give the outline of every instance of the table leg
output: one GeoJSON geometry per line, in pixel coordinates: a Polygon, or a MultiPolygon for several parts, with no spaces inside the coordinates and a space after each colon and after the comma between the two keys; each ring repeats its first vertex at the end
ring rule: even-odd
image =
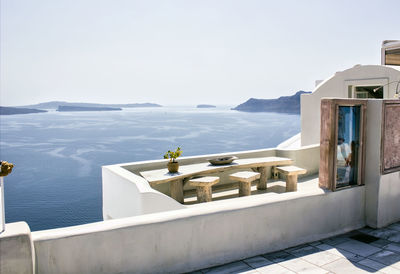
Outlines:
{"type": "Polygon", "coordinates": [[[178,180],[171,181],[170,186],[170,191],[171,197],[180,203],[182,203],[182,205],[184,201],[183,190],[183,181],[182,179],[178,179],[178,180]]]}
{"type": "Polygon", "coordinates": [[[295,175],[287,175],[286,180],[286,192],[290,192],[297,191],[297,182],[298,176],[297,174],[295,175]]]}
{"type": "Polygon", "coordinates": [[[260,174],[260,178],[257,184],[257,189],[259,190],[263,190],[267,189],[267,167],[260,167],[259,166],[258,171],[260,174]]]}

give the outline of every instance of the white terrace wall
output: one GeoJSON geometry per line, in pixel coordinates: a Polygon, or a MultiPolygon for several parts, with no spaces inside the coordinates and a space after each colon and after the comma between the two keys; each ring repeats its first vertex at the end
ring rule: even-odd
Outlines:
{"type": "Polygon", "coordinates": [[[372,227],[377,228],[386,226],[394,222],[400,221],[400,172],[395,172],[388,174],[381,174],[381,144],[382,134],[381,129],[383,121],[382,112],[383,100],[368,100],[367,107],[367,117],[366,160],[365,175],[366,195],[366,199],[368,202],[366,205],[366,224],[372,227]]]}
{"type": "Polygon", "coordinates": [[[6,224],[4,232],[0,234],[0,274],[30,274],[34,272],[35,268],[35,257],[33,243],[31,239],[31,232],[27,222],[17,222],[6,224]]]}
{"type": "MultiPolygon", "coordinates": [[[[165,194],[169,194],[169,184],[156,185],[157,190],[153,189],[145,179],[138,175],[140,171],[162,168],[166,168],[166,161],[153,161],[139,162],[107,166],[102,167],[103,205],[103,216],[104,220],[135,216],[144,214],[187,208],[165,194]]],[[[287,157],[293,159],[295,165],[307,169],[307,176],[318,173],[319,167],[319,145],[299,148],[297,149],[269,149],[231,153],[226,155],[235,155],[241,158],[274,156],[287,157]]],[[[182,158],[180,162],[182,165],[203,162],[216,155],[204,155],[200,156],[182,158]]],[[[229,183],[229,174],[238,170],[214,174],[220,177],[220,184],[229,183]]],[[[191,186],[185,186],[188,190],[191,186]]]]}
{"type": "MultiPolygon", "coordinates": [[[[400,71],[390,67],[374,65],[362,66],[358,65],[354,67],[340,72],[336,72],[334,76],[331,77],[319,84],[311,94],[303,94],[301,97],[301,145],[303,146],[315,144],[319,144],[320,140],[320,100],[324,97],[349,98],[349,86],[375,86],[384,85],[394,81],[400,81],[400,71]]],[[[396,84],[392,84],[384,87],[384,98],[393,98],[395,93],[396,84]]]]}
{"type": "Polygon", "coordinates": [[[363,227],[365,212],[365,186],[351,188],[336,192],[325,192],[317,187],[305,192],[297,192],[278,194],[273,193],[213,202],[194,206],[184,209],[107,221],[74,227],[35,232],[31,233],[35,249],[37,273],[49,274],[60,273],[171,273],[185,272],[208,266],[216,265],[317,240],[363,227]]]}

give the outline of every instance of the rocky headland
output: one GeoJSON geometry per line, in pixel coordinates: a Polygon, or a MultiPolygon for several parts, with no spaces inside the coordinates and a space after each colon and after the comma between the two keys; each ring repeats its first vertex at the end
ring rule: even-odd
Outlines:
{"type": "Polygon", "coordinates": [[[57,111],[61,112],[65,112],[82,111],[120,111],[123,109],[121,108],[102,107],[91,107],[73,106],[65,106],[59,105],[57,111]]]}
{"type": "Polygon", "coordinates": [[[0,106],[0,115],[9,115],[24,114],[39,113],[48,112],[45,110],[36,109],[28,108],[24,108],[10,107],[6,107],[0,106]]]}
{"type": "Polygon", "coordinates": [[[290,96],[283,96],[276,99],[259,99],[251,98],[247,101],[231,109],[235,110],[247,112],[272,112],[283,113],[296,114],[300,114],[300,98],[301,94],[306,94],[312,92],[302,91],[297,91],[294,95],[290,96]]]}
{"type": "Polygon", "coordinates": [[[216,108],[216,106],[214,105],[204,104],[200,104],[196,106],[198,107],[196,108],[216,108]]]}
{"type": "Polygon", "coordinates": [[[161,105],[152,103],[142,103],[120,104],[108,104],[86,103],[72,102],[58,101],[49,101],[51,102],[46,102],[32,105],[22,106],[23,107],[35,108],[42,109],[56,109],[60,106],[66,106],[87,107],[102,107],[121,108],[128,108],[149,107],[162,107],[161,105]]]}

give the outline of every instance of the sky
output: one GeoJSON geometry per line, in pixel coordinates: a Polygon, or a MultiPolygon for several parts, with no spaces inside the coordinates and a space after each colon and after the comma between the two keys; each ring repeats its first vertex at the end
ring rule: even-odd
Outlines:
{"type": "Polygon", "coordinates": [[[286,0],[276,1],[240,0],[155,1],[149,0],[1,0],[0,81],[0,106],[18,106],[56,100],[75,102],[114,103],[139,103],[150,102],[165,105],[194,105],[198,104],[237,105],[251,98],[274,98],[293,94],[299,90],[313,91],[316,81],[328,78],[336,72],[358,65],[380,64],[380,48],[383,40],[400,39],[400,23],[399,19],[400,1],[394,0],[350,1],[336,0],[286,0]]]}

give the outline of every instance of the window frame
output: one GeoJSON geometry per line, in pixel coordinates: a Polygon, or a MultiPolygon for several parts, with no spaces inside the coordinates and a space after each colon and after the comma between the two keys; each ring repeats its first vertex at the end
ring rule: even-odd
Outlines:
{"type": "Polygon", "coordinates": [[[320,149],[320,159],[319,182],[320,187],[335,191],[338,189],[343,189],[356,186],[364,185],[365,157],[366,122],[366,113],[367,99],[321,99],[321,126],[320,149]],[[337,174],[337,148],[339,108],[341,106],[360,106],[360,141],[358,154],[359,164],[357,172],[357,185],[351,185],[344,187],[337,188],[337,182],[336,178],[337,174]]]}

